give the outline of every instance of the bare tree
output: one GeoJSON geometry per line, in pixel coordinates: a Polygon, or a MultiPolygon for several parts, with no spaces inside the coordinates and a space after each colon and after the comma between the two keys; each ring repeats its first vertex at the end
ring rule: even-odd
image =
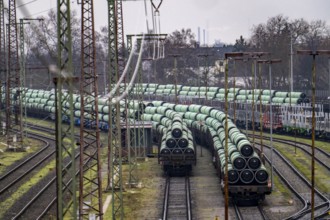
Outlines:
{"type": "MultiPolygon", "coordinates": [[[[274,66],[274,79],[273,79],[275,87],[284,89],[288,87],[290,68],[290,61],[289,56],[291,52],[290,49],[291,43],[293,47],[293,52],[298,49],[319,49],[321,48],[326,49],[329,45],[329,30],[324,21],[313,21],[309,23],[303,19],[297,19],[290,21],[289,18],[282,15],[278,15],[269,19],[265,24],[259,24],[253,27],[252,34],[250,41],[250,50],[257,51],[263,51],[270,52],[272,58],[282,58],[282,64],[274,66]]],[[[308,82],[310,77],[309,71],[310,61],[308,61],[308,57],[300,58],[293,54],[294,58],[293,64],[297,86],[305,86],[303,82],[308,82]]],[[[322,78],[322,74],[320,74],[320,78],[322,78]]]]}
{"type": "Polygon", "coordinates": [[[195,36],[192,32],[190,28],[186,29],[182,28],[181,30],[176,30],[169,35],[166,40],[166,45],[171,47],[174,48],[188,48],[195,47],[196,43],[195,36]]]}

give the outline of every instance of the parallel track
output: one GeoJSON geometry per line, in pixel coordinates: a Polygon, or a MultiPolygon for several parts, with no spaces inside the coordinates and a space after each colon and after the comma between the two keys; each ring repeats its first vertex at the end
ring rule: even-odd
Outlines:
{"type": "MultiPolygon", "coordinates": [[[[324,167],[330,172],[330,154],[324,150],[318,147],[315,147],[315,159],[320,165],[324,167]]],[[[311,157],[311,145],[299,142],[277,138],[273,138],[273,142],[283,143],[284,144],[294,147],[296,147],[302,151],[307,154],[311,157]]],[[[267,137],[263,137],[263,139],[269,140],[271,138],[267,137]]],[[[260,139],[260,136],[256,135],[254,136],[259,139],[260,139]]]]}
{"type": "MultiPolygon", "coordinates": [[[[27,201],[25,206],[19,210],[17,214],[12,218],[13,220],[20,219],[25,219],[25,215],[29,215],[28,216],[33,218],[34,219],[41,219],[46,215],[48,211],[55,207],[54,206],[57,199],[56,194],[56,176],[50,177],[42,189],[40,189],[38,193],[28,201],[27,201]]],[[[71,166],[71,163],[69,163],[65,166],[65,170],[66,169],[71,166]]],[[[72,182],[72,178],[69,177],[67,185],[72,182]]],[[[80,153],[76,154],[75,158],[78,159],[79,155],[79,154],[80,153]]],[[[77,171],[75,176],[77,177],[79,175],[79,171],[77,171]]]]}
{"type": "Polygon", "coordinates": [[[29,134],[29,137],[39,140],[45,144],[41,149],[8,171],[0,177],[0,197],[4,200],[10,196],[11,196],[12,192],[15,192],[24,182],[28,181],[28,177],[34,174],[36,170],[40,170],[41,168],[47,164],[52,160],[55,153],[55,143],[43,136],[39,135],[29,134]]]}
{"type": "MultiPolygon", "coordinates": [[[[51,210],[55,211],[56,199],[56,179],[55,172],[52,172],[37,183],[38,187],[34,188],[32,193],[31,189],[24,198],[20,199],[20,202],[22,199],[23,204],[15,204],[15,216],[11,216],[10,219],[27,219],[27,215],[29,219],[43,219],[47,213],[51,210]]],[[[32,129],[43,131],[49,133],[53,133],[54,129],[38,126],[37,126],[32,129]]],[[[32,134],[38,136],[40,136],[53,142],[55,142],[56,139],[45,136],[38,134],[32,134]]],[[[53,147],[52,151],[49,155],[49,159],[55,159],[55,151],[53,147]]],[[[67,175],[62,178],[67,180],[69,184],[73,179],[67,175]]],[[[76,157],[76,162],[78,164],[79,152],[77,149],[76,157]]],[[[66,169],[73,164],[69,161],[64,169],[66,169]]],[[[76,172],[76,178],[79,173],[78,169],[76,172]]],[[[36,160],[35,156],[31,159],[36,160]]],[[[87,163],[90,161],[86,161],[83,163],[87,163]]],[[[29,134],[31,136],[33,135],[29,134]]]]}
{"type": "MultiPolygon", "coordinates": [[[[311,216],[307,216],[307,214],[311,213],[311,208],[309,207],[310,203],[310,197],[311,185],[310,181],[305,178],[281,153],[275,149],[273,149],[273,162],[275,162],[274,168],[283,175],[285,179],[298,193],[303,199],[304,207],[296,213],[286,219],[307,219],[311,216]],[[298,177],[298,180],[294,178],[294,177],[298,177]]],[[[326,212],[330,210],[330,200],[325,196],[317,189],[315,189],[315,218],[318,218],[326,212]]],[[[264,152],[267,157],[270,158],[270,146],[264,144],[264,152]]]]}
{"type": "Polygon", "coordinates": [[[167,177],[165,187],[165,192],[163,209],[163,213],[162,220],[172,219],[181,220],[179,219],[186,220],[192,220],[192,213],[190,201],[191,201],[190,192],[190,181],[188,176],[186,177],[167,177]]]}

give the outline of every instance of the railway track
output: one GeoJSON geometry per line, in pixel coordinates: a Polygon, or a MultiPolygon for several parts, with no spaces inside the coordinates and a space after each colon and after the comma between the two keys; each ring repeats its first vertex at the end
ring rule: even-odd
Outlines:
{"type": "Polygon", "coordinates": [[[30,134],[29,137],[36,139],[44,143],[44,147],[43,147],[38,151],[8,171],[0,177],[0,195],[2,202],[13,194],[12,193],[17,191],[17,189],[21,186],[37,171],[47,164],[52,160],[55,153],[55,146],[54,148],[55,143],[43,136],[39,135],[30,134]]]}
{"type": "MultiPolygon", "coordinates": [[[[4,215],[6,219],[41,219],[50,211],[55,214],[56,196],[56,175],[55,170],[51,170],[45,177],[43,177],[29,189],[29,191],[22,196],[19,201],[14,204],[4,215]]],[[[49,147],[55,145],[55,138],[38,134],[29,133],[29,137],[37,137],[42,138],[47,145],[30,157],[28,158],[8,172],[0,177],[0,183],[5,185],[8,187],[1,188],[0,195],[3,198],[2,192],[8,192],[9,197],[11,192],[16,189],[12,187],[18,184],[23,185],[26,181],[23,177],[29,173],[35,172],[37,168],[46,164],[55,159],[55,147],[49,147]],[[28,166],[27,163],[34,163],[34,166],[28,166]],[[18,171],[24,167],[24,171],[18,171]],[[15,177],[10,177],[12,175],[15,177]],[[21,173],[23,174],[16,174],[21,173]]],[[[36,126],[32,129],[49,133],[51,133],[55,130],[53,129],[40,126],[36,126]]],[[[68,174],[62,177],[69,185],[72,179],[68,174]]],[[[73,164],[67,160],[67,163],[64,169],[66,169],[73,164]]],[[[75,158],[78,164],[79,151],[77,150],[75,158]]],[[[78,170],[76,172],[76,176],[80,174],[78,170]]],[[[88,161],[84,162],[88,164],[88,161]]]]}
{"type": "MultiPolygon", "coordinates": [[[[311,185],[310,181],[305,178],[281,153],[275,149],[273,149],[273,157],[274,171],[281,173],[283,177],[285,182],[291,186],[296,192],[295,194],[299,197],[304,207],[297,212],[285,219],[310,219],[310,215],[311,211],[310,203],[311,195],[310,196],[311,189],[311,185]]],[[[321,192],[317,189],[315,189],[315,219],[319,218],[323,215],[330,210],[330,202],[328,198],[321,192]]],[[[270,158],[271,153],[270,146],[264,144],[264,152],[267,159],[270,158]]]]}
{"type": "MultiPolygon", "coordinates": [[[[39,170],[48,165],[51,161],[55,159],[55,139],[50,137],[35,133],[28,133],[28,137],[31,138],[37,139],[45,143],[45,146],[31,156],[27,158],[22,162],[20,163],[0,177],[0,194],[1,200],[7,199],[23,185],[30,181],[31,176],[35,174],[39,170]]],[[[44,176],[40,176],[40,180],[30,186],[29,190],[20,197],[19,201],[15,202],[4,214],[4,218],[9,219],[14,218],[15,213],[19,212],[20,209],[27,204],[30,199],[40,191],[44,186],[52,172],[53,172],[55,176],[55,171],[51,170],[44,176]]],[[[51,198],[50,195],[48,195],[48,198],[51,198]]]]}
{"type": "Polygon", "coordinates": [[[167,177],[165,187],[165,192],[163,209],[163,213],[162,220],[172,219],[181,220],[179,219],[186,220],[192,220],[192,214],[190,200],[191,202],[190,191],[190,181],[188,176],[184,177],[167,177]]]}
{"type": "MultiPolygon", "coordinates": [[[[329,176],[330,174],[330,153],[329,153],[322,149],[318,147],[315,147],[315,159],[320,165],[324,167],[329,171],[329,176]]],[[[292,141],[278,138],[273,138],[273,142],[282,143],[288,145],[292,147],[296,147],[311,157],[312,152],[311,154],[312,148],[311,150],[311,145],[299,142],[292,141]]],[[[267,137],[263,137],[264,140],[268,140],[271,138],[267,137]]],[[[257,135],[255,137],[260,139],[261,137],[257,135]]]]}
{"type": "Polygon", "coordinates": [[[52,128],[39,125],[30,123],[27,123],[29,129],[39,131],[50,134],[51,135],[55,135],[55,128],[52,128]]]}
{"type": "Polygon", "coordinates": [[[232,206],[234,207],[237,220],[265,220],[267,219],[260,205],[256,206],[244,207],[240,207],[235,204],[232,206]]]}
{"type": "MultiPolygon", "coordinates": [[[[15,216],[12,217],[12,220],[23,219],[43,219],[49,211],[53,209],[53,213],[55,214],[55,208],[57,198],[56,187],[56,175],[50,175],[44,182],[43,187],[32,197],[26,202],[25,206],[20,208],[17,212],[15,216]]],[[[63,177],[67,179],[66,185],[68,185],[72,182],[72,178],[67,175],[63,177]]],[[[68,168],[73,164],[67,163],[64,169],[68,168]]],[[[79,175],[79,171],[76,171],[75,175],[76,177],[79,175]]],[[[78,160],[79,153],[74,157],[78,160]]]]}

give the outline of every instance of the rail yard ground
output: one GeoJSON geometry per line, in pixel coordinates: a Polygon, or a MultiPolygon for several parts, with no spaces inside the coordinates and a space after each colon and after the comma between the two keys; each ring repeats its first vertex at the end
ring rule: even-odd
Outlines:
{"type": "MultiPolygon", "coordinates": [[[[138,160],[136,176],[139,178],[139,184],[135,187],[131,189],[127,183],[128,181],[128,164],[123,164],[123,175],[124,191],[123,195],[124,201],[124,205],[125,219],[160,219],[162,214],[162,209],[164,192],[165,178],[162,167],[158,162],[157,157],[138,160]]],[[[193,219],[224,219],[224,197],[220,188],[220,182],[212,162],[212,156],[208,149],[198,146],[197,149],[197,166],[193,167],[191,174],[191,192],[193,212],[193,219]]],[[[262,204],[262,208],[269,219],[281,219],[298,210],[298,203],[282,181],[275,175],[274,178],[274,190],[271,195],[267,196],[265,200],[262,204]]],[[[27,154],[20,152],[6,152],[0,153],[1,162],[0,171],[0,176],[4,173],[6,168],[13,165],[15,161],[18,161],[23,159],[40,148],[38,141],[29,140],[26,141],[28,148],[27,154]]],[[[293,148],[282,144],[274,144],[274,147],[278,149],[287,158],[308,178],[310,178],[309,173],[305,171],[310,164],[310,160],[305,154],[298,152],[296,156],[293,148]]],[[[328,182],[330,181],[326,170],[316,167],[317,177],[316,186],[323,192],[329,195],[330,190],[328,182]]],[[[103,148],[102,158],[103,162],[103,187],[105,190],[107,173],[106,170],[106,148],[103,148]]],[[[309,143],[311,140],[278,135],[273,137],[309,143]]],[[[320,147],[330,153],[330,143],[320,141],[316,141],[316,146],[320,147]]],[[[111,219],[111,203],[110,203],[104,216],[107,219],[111,219]]],[[[231,219],[235,219],[235,214],[231,203],[229,211],[231,219]]],[[[107,138],[107,134],[102,132],[101,140],[105,145],[107,138]]],[[[111,195],[111,192],[105,192],[103,196],[103,202],[111,195]]],[[[43,126],[50,126],[51,122],[43,122],[43,126]]],[[[5,145],[0,145],[0,149],[5,151],[5,145]]],[[[256,136],[260,133],[256,131],[256,136]]],[[[270,142],[265,140],[265,144],[270,142]]],[[[264,135],[269,136],[266,132],[264,135]]]]}
{"type": "MultiPolygon", "coordinates": [[[[161,214],[163,201],[165,180],[161,167],[158,163],[156,158],[148,158],[148,160],[139,162],[139,177],[141,182],[140,187],[134,188],[125,188],[124,198],[125,216],[128,219],[161,219],[161,214]]],[[[221,191],[220,186],[220,181],[216,174],[216,170],[212,163],[212,157],[208,149],[202,148],[202,158],[200,155],[200,146],[198,146],[198,159],[197,166],[193,168],[190,179],[192,192],[191,192],[193,212],[193,219],[217,219],[224,219],[224,196],[221,191]]],[[[274,181],[275,185],[272,194],[266,197],[265,201],[262,203],[262,207],[267,217],[272,220],[281,219],[298,210],[298,205],[290,191],[286,187],[279,178],[275,174],[274,181]]],[[[235,219],[235,214],[231,203],[229,211],[231,219],[235,219]]],[[[127,169],[125,169],[124,175],[124,179],[127,180],[127,169]]],[[[110,217],[110,208],[105,215],[110,217]]]]}

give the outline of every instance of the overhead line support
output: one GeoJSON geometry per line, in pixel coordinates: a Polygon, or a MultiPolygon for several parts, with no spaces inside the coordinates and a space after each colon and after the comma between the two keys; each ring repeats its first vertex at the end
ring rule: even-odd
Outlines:
{"type": "Polygon", "coordinates": [[[100,136],[99,125],[98,102],[98,93],[96,67],[95,31],[94,26],[94,13],[93,0],[83,0],[81,3],[82,20],[81,21],[81,65],[80,88],[80,163],[79,168],[80,172],[79,185],[79,219],[88,219],[92,216],[94,216],[101,220],[103,219],[102,202],[102,186],[100,158],[100,136]]]}
{"type": "Polygon", "coordinates": [[[8,22],[7,26],[8,46],[7,60],[8,64],[6,84],[6,125],[7,145],[7,149],[14,147],[15,151],[17,145],[17,149],[21,151],[24,150],[23,144],[23,140],[22,111],[21,113],[22,105],[21,87],[19,69],[18,46],[17,28],[16,21],[16,0],[9,0],[8,11],[8,22]],[[14,93],[12,98],[11,94],[13,91],[14,93]],[[18,132],[14,131],[16,128],[18,132]]]}
{"type": "MultiPolygon", "coordinates": [[[[124,219],[123,199],[122,166],[122,151],[121,134],[120,111],[119,101],[109,100],[109,122],[108,145],[108,182],[107,189],[112,190],[112,219],[124,219]]],[[[108,49],[109,57],[109,71],[108,75],[109,83],[109,91],[112,90],[119,79],[120,74],[123,69],[124,59],[123,25],[122,14],[122,0],[108,0],[108,28],[109,50],[108,49]]],[[[113,94],[118,97],[120,92],[119,89],[113,94]]]]}
{"type": "Polygon", "coordinates": [[[75,160],[76,152],[76,144],[74,128],[74,119],[73,94],[74,84],[78,82],[78,78],[73,76],[72,51],[71,21],[70,8],[70,0],[57,0],[57,67],[54,71],[55,76],[54,81],[55,86],[56,120],[56,172],[57,180],[56,184],[57,198],[57,218],[60,219],[66,218],[71,219],[77,219],[78,215],[78,202],[76,172],[77,172],[75,160]],[[63,125],[63,120],[67,121],[67,125],[63,125]]]}

